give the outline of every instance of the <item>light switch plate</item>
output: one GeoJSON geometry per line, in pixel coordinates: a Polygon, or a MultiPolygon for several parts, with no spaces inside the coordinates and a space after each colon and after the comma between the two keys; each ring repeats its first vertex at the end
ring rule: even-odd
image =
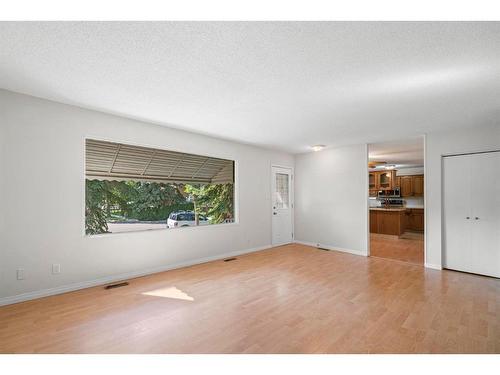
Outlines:
{"type": "Polygon", "coordinates": [[[18,268],[16,272],[17,280],[24,280],[25,278],[25,270],[21,268],[19,270],[18,268]]]}
{"type": "Polygon", "coordinates": [[[52,264],[52,274],[60,274],[61,270],[60,264],[52,264]]]}

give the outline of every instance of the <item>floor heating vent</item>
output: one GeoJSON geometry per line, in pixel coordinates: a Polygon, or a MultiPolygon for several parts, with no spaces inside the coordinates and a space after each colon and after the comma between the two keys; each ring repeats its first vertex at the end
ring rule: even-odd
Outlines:
{"type": "Polygon", "coordinates": [[[320,250],[325,251],[329,251],[329,250],[323,247],[317,246],[317,249],[320,250]]]}
{"type": "Polygon", "coordinates": [[[237,258],[233,257],[234,258],[230,258],[224,259],[224,262],[227,262],[237,260],[237,258]]]}
{"type": "Polygon", "coordinates": [[[127,282],[120,282],[122,283],[118,283],[105,286],[104,290],[105,289],[111,289],[127,286],[130,284],[127,282]]]}

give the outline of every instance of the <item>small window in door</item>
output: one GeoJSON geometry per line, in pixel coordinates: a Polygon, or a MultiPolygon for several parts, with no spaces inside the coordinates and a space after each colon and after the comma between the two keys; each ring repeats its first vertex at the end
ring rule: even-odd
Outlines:
{"type": "Polygon", "coordinates": [[[289,174],[276,173],[276,205],[278,209],[289,209],[289,174]]]}

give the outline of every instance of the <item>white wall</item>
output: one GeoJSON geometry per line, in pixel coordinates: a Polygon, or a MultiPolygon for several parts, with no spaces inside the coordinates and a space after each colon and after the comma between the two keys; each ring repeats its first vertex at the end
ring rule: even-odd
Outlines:
{"type": "Polygon", "coordinates": [[[415,175],[424,174],[424,167],[422,166],[423,167],[419,167],[401,168],[396,170],[396,176],[402,176],[415,175]]]}
{"type": "MultiPolygon", "coordinates": [[[[452,131],[434,132],[426,135],[425,195],[426,205],[426,264],[429,266],[439,268],[442,264],[442,156],[446,155],[481,151],[496,150],[500,149],[500,125],[495,125],[484,127],[469,127],[471,128],[452,131]]],[[[478,184],[482,183],[478,180],[478,184]]]]}
{"type": "MultiPolygon", "coordinates": [[[[294,159],[291,155],[220,140],[0,90],[0,303],[13,302],[16,298],[6,298],[28,293],[18,298],[30,298],[34,291],[56,292],[68,287],[89,285],[89,281],[109,279],[134,272],[138,274],[220,256],[224,254],[269,246],[271,242],[270,193],[270,164],[294,166],[294,159]],[[84,157],[83,148],[85,136],[223,157],[237,160],[239,172],[239,224],[234,225],[127,233],[89,237],[83,236],[84,157]],[[26,268],[26,280],[16,281],[16,268],[26,268]],[[51,263],[60,263],[63,271],[58,275],[51,275],[51,263]]],[[[361,254],[367,253],[367,145],[357,145],[295,156],[295,236],[297,240],[361,254]]],[[[441,156],[448,154],[500,149],[500,125],[449,132],[434,132],[426,135],[426,229],[427,265],[440,267],[441,261],[441,156]]]]}
{"type": "Polygon", "coordinates": [[[353,146],[331,149],[327,149],[320,152],[297,155],[295,161],[295,226],[296,240],[306,243],[319,244],[324,247],[337,249],[363,255],[367,255],[367,242],[368,222],[367,218],[368,204],[367,145],[357,145],[353,146]]]}
{"type": "MultiPolygon", "coordinates": [[[[272,163],[293,167],[294,159],[291,155],[234,143],[44,100],[0,90],[0,132],[1,214],[6,220],[1,227],[0,276],[0,303],[17,301],[6,297],[43,290],[47,293],[62,291],[68,285],[85,286],[87,282],[98,279],[102,280],[134,272],[138,274],[229,253],[271,246],[270,189],[270,167],[272,163]],[[115,234],[89,237],[83,235],[84,217],[84,140],[86,136],[233,159],[238,162],[239,198],[239,224],[115,234]],[[60,263],[62,274],[51,275],[51,263],[60,263]],[[26,280],[16,280],[16,268],[26,269],[26,280]]],[[[18,299],[34,296],[28,293],[18,299]]]]}
{"type": "MultiPolygon", "coordinates": [[[[367,217],[366,206],[367,202],[366,161],[365,144],[343,148],[326,150],[321,152],[300,155],[296,156],[295,175],[296,202],[295,217],[296,239],[311,244],[319,243],[327,247],[354,250],[361,253],[366,253],[367,231],[367,217]]],[[[425,193],[426,237],[426,266],[439,269],[442,264],[442,214],[441,209],[442,179],[442,155],[500,149],[500,125],[487,126],[428,133],[426,137],[425,193]]],[[[419,206],[421,201],[410,202],[419,206]]]]}
{"type": "MultiPolygon", "coordinates": [[[[6,182],[6,178],[2,178],[5,174],[4,163],[1,161],[5,160],[4,152],[6,137],[6,127],[4,124],[3,114],[0,110],[0,262],[2,258],[2,253],[4,250],[2,243],[2,239],[5,238],[4,232],[5,226],[4,222],[5,212],[3,208],[4,203],[4,186],[6,182]]],[[[0,273],[0,286],[1,288],[2,277],[2,273],[0,273]]]]}
{"type": "Polygon", "coordinates": [[[404,199],[406,207],[409,208],[424,208],[425,198],[426,197],[405,197],[404,199]]]}

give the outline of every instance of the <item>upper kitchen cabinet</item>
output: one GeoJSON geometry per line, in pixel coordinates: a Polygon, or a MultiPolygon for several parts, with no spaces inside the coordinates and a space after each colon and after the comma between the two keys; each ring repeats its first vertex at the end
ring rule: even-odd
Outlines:
{"type": "Polygon", "coordinates": [[[372,197],[376,197],[379,189],[379,176],[377,172],[370,172],[369,175],[369,196],[372,197]]]}
{"type": "Polygon", "coordinates": [[[404,197],[419,196],[423,196],[424,190],[424,175],[414,175],[412,176],[401,176],[401,196],[404,197]]]}
{"type": "Polygon", "coordinates": [[[369,173],[369,190],[370,196],[377,196],[378,190],[392,189],[398,185],[395,185],[396,177],[396,170],[390,171],[375,171],[369,173]]]}
{"type": "Polygon", "coordinates": [[[376,173],[377,172],[372,172],[370,173],[369,174],[369,189],[378,189],[378,177],[376,173]]]}
{"type": "Polygon", "coordinates": [[[413,189],[412,176],[401,176],[401,187],[400,185],[401,191],[401,195],[402,197],[413,196],[413,189]]]}
{"type": "Polygon", "coordinates": [[[395,177],[395,172],[394,170],[392,171],[388,171],[380,172],[379,181],[379,188],[382,189],[392,189],[395,177]]]}
{"type": "Polygon", "coordinates": [[[390,189],[391,187],[391,175],[392,174],[383,172],[383,173],[380,174],[379,179],[379,184],[381,189],[390,189]]]}
{"type": "Polygon", "coordinates": [[[396,176],[394,180],[394,184],[393,184],[394,186],[392,187],[397,188],[401,188],[401,176],[396,176]]]}
{"type": "Polygon", "coordinates": [[[412,176],[413,178],[413,192],[414,196],[423,196],[424,192],[424,176],[422,175],[415,175],[417,176],[412,176]]]}

